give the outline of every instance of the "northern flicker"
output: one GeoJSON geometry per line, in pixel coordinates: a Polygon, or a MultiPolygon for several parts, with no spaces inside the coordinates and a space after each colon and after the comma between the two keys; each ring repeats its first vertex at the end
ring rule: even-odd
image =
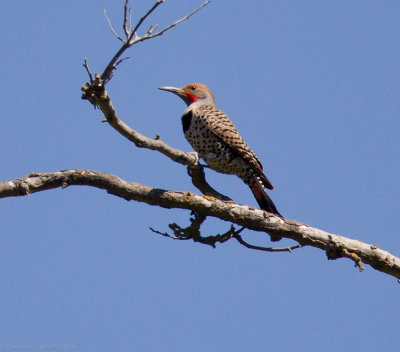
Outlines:
{"type": "Polygon", "coordinates": [[[197,83],[192,83],[181,88],[169,87],[160,87],[159,89],[171,92],[182,98],[187,105],[187,107],[182,116],[182,123],[184,135],[193,148],[208,165],[211,169],[223,173],[236,175],[246,183],[250,188],[261,209],[265,210],[278,216],[282,217],[273,202],[267,194],[265,188],[272,190],[273,186],[264,173],[262,164],[255,154],[244,141],[229,117],[215,106],[215,100],[213,95],[207,86],[197,83]]]}

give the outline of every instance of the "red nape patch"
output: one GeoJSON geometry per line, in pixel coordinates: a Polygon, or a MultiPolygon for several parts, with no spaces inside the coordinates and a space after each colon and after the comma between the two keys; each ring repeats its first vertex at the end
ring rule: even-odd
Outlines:
{"type": "Polygon", "coordinates": [[[194,102],[198,100],[199,98],[191,94],[186,92],[187,93],[185,93],[188,98],[191,102],[194,102]]]}

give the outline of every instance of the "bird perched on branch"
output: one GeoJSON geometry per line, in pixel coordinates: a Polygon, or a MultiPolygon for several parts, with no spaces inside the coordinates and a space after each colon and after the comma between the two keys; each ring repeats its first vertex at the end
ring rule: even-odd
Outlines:
{"type": "Polygon", "coordinates": [[[236,175],[246,183],[250,188],[261,209],[265,210],[278,216],[282,217],[271,199],[266,192],[265,188],[272,190],[273,186],[264,173],[262,164],[255,154],[244,141],[229,117],[215,106],[215,100],[213,95],[207,86],[199,83],[192,83],[181,88],[169,87],[160,87],[159,89],[171,92],[182,98],[187,105],[187,107],[182,116],[183,131],[187,140],[202,159],[204,159],[211,169],[223,173],[236,175]]]}

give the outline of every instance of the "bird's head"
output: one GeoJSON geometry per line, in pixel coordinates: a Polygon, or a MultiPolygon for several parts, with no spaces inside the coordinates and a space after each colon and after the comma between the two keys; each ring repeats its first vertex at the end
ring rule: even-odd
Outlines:
{"type": "Polygon", "coordinates": [[[184,101],[188,106],[194,103],[201,105],[215,105],[215,100],[213,95],[207,86],[203,84],[197,83],[193,83],[182,87],[183,88],[167,87],[159,87],[159,89],[171,92],[177,95],[184,100],[184,101]]]}

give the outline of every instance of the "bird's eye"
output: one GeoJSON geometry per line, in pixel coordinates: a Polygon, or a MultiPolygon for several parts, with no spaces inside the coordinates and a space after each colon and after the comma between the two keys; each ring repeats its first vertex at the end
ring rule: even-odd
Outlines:
{"type": "Polygon", "coordinates": [[[191,90],[195,90],[196,88],[196,86],[191,86],[191,90]]]}

